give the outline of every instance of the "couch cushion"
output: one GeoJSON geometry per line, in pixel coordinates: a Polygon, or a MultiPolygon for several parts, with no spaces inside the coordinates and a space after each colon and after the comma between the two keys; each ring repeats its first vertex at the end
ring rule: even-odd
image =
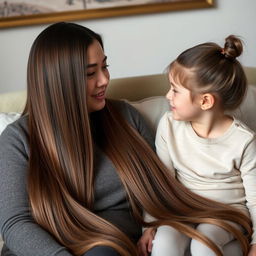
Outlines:
{"type": "Polygon", "coordinates": [[[16,113],[13,112],[9,113],[0,113],[0,135],[4,129],[5,129],[7,125],[13,122],[19,118],[21,114],[20,113],[16,113]]]}
{"type": "Polygon", "coordinates": [[[157,126],[160,119],[164,113],[170,109],[170,106],[168,102],[164,96],[154,96],[156,97],[151,97],[147,98],[137,101],[128,101],[131,105],[137,109],[142,115],[154,131],[156,131],[157,126]]]}
{"type": "Polygon", "coordinates": [[[18,91],[0,94],[0,112],[22,112],[24,108],[26,101],[26,91],[24,90],[22,91],[18,91]]]}
{"type": "Polygon", "coordinates": [[[236,118],[242,121],[248,126],[255,132],[256,132],[256,86],[254,85],[249,85],[247,93],[245,98],[240,107],[235,110],[236,111],[228,112],[232,114],[236,117],[236,118]]]}

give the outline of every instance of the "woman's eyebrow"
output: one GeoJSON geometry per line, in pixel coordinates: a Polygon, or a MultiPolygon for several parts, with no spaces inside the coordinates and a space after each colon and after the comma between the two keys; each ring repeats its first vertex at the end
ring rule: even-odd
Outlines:
{"type": "MultiPolygon", "coordinates": [[[[93,64],[88,64],[87,67],[88,68],[97,66],[97,63],[91,63],[93,64]]],[[[107,60],[107,56],[106,55],[103,59],[102,63],[103,63],[107,60]]]]}

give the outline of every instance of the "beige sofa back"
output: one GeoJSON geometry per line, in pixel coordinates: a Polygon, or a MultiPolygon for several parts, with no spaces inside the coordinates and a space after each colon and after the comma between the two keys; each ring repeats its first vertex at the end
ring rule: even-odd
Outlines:
{"type": "MultiPolygon", "coordinates": [[[[121,99],[125,98],[131,101],[136,101],[148,97],[165,95],[169,88],[169,84],[167,74],[156,74],[158,75],[153,75],[133,77],[127,78],[113,79],[110,84],[107,95],[112,98],[117,99],[121,99]]],[[[244,69],[248,80],[248,84],[256,85],[256,67],[245,67],[244,69]]]]}
{"type": "MultiPolygon", "coordinates": [[[[165,95],[168,90],[169,86],[168,80],[166,74],[158,74],[154,75],[150,75],[126,78],[112,79],[109,86],[107,93],[107,97],[115,99],[126,99],[132,101],[137,101],[146,98],[154,96],[161,96],[165,95]]],[[[26,94],[26,90],[8,93],[0,94],[0,112],[22,112],[25,104],[26,94]]],[[[256,68],[252,67],[245,67],[245,71],[248,79],[249,84],[252,84],[256,86],[256,68]]]]}
{"type": "MultiPolygon", "coordinates": [[[[164,95],[168,89],[168,82],[166,74],[158,74],[156,75],[152,75],[135,77],[115,79],[111,79],[107,92],[107,97],[115,99],[126,99],[132,101],[136,101],[147,97],[164,95]]],[[[26,91],[24,90],[22,91],[17,91],[8,93],[0,94],[0,112],[22,112],[25,104],[26,96],[26,91]]]]}

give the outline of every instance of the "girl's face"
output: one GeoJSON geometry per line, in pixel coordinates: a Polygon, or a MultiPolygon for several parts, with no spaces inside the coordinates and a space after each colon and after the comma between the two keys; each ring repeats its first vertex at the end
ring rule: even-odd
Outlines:
{"type": "Polygon", "coordinates": [[[175,82],[172,76],[171,72],[169,73],[170,89],[166,96],[170,103],[172,111],[172,115],[175,120],[184,121],[194,121],[202,114],[202,110],[197,96],[196,95],[192,97],[191,93],[192,92],[177,82],[175,82]]]}
{"type": "Polygon", "coordinates": [[[108,85],[110,76],[109,75],[108,67],[107,63],[107,59],[99,42],[95,40],[88,48],[87,53],[87,64],[88,62],[87,69],[87,103],[88,113],[100,110],[105,106],[106,89],[108,85]]]}

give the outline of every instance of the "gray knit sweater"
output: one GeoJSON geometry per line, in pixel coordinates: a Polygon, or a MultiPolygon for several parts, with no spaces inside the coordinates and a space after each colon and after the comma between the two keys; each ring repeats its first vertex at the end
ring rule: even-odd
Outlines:
{"type": "MultiPolygon", "coordinates": [[[[53,237],[33,221],[29,210],[28,197],[26,188],[29,148],[27,141],[27,117],[23,116],[18,120],[7,127],[0,137],[0,226],[1,232],[5,245],[1,254],[3,256],[11,255],[24,256],[65,256],[72,255],[66,249],[55,241],[53,237]]],[[[95,171],[96,175],[95,184],[95,212],[102,217],[108,220],[120,228],[133,239],[137,239],[140,235],[141,229],[134,220],[129,211],[129,205],[127,201],[123,187],[116,172],[115,168],[110,160],[100,149],[96,149],[95,158],[95,171]]],[[[136,110],[128,104],[124,102],[119,102],[121,111],[128,122],[138,130],[139,132],[148,142],[153,148],[154,140],[152,134],[142,118],[136,110]]]]}

